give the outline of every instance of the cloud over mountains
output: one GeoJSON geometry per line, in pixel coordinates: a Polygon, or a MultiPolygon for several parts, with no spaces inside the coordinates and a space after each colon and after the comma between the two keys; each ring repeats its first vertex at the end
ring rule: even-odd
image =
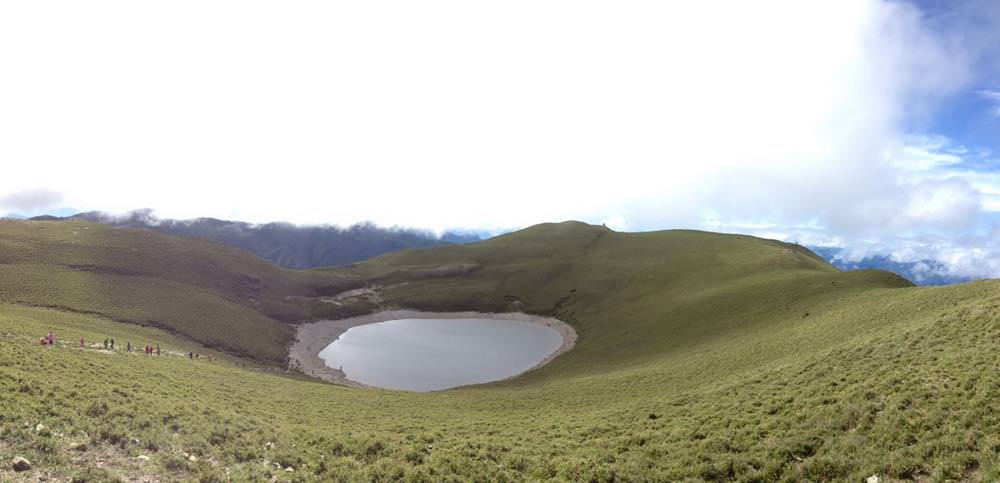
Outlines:
{"type": "Polygon", "coordinates": [[[42,180],[75,207],[119,212],[150,205],[169,218],[208,216],[250,220],[349,224],[363,220],[441,230],[454,227],[503,228],[574,218],[635,230],[680,227],[751,230],[755,225],[776,236],[793,237],[805,231],[830,241],[884,247],[923,246],[956,267],[975,266],[981,275],[1000,275],[981,261],[994,256],[991,235],[1000,202],[1000,182],[992,154],[933,130],[940,103],[966,91],[985,92],[997,8],[983,2],[960,2],[946,11],[918,3],[884,1],[728,3],[723,9],[708,3],[552,1],[514,1],[498,4],[394,1],[384,5],[305,3],[292,8],[240,2],[174,3],[170,8],[115,2],[90,7],[66,1],[64,16],[31,4],[0,5],[0,58],[20,75],[0,78],[0,130],[9,134],[0,147],[0,158],[13,160],[0,184],[0,193],[28,190],[42,180]]]}

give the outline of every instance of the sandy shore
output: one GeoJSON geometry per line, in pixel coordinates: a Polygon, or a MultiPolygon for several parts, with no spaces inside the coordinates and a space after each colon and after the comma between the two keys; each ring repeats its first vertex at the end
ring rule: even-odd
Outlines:
{"type": "Polygon", "coordinates": [[[363,325],[401,319],[493,319],[522,321],[549,327],[560,333],[564,342],[559,348],[530,370],[543,366],[559,355],[571,349],[575,344],[577,337],[575,330],[567,324],[556,319],[520,313],[499,313],[453,312],[442,313],[407,310],[382,311],[381,312],[340,320],[325,320],[299,325],[296,341],[289,349],[289,366],[307,375],[340,384],[358,387],[365,387],[360,383],[348,379],[343,372],[326,366],[319,353],[350,328],[363,325]]]}

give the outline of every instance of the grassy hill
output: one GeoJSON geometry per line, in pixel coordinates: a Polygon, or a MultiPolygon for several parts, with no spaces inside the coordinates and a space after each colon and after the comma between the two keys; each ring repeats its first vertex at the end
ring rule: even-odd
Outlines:
{"type": "MultiPolygon", "coordinates": [[[[802,247],[749,237],[686,231],[628,234],[577,223],[542,225],[477,244],[400,252],[352,266],[308,272],[285,272],[263,265],[244,268],[238,256],[212,244],[199,254],[232,272],[255,276],[272,296],[258,298],[271,314],[300,311],[314,317],[350,314],[382,308],[516,310],[555,315],[577,328],[578,346],[538,371],[502,383],[427,394],[336,387],[226,359],[211,363],[178,357],[153,358],[68,346],[42,347],[31,342],[52,327],[65,339],[116,337],[160,341],[173,352],[192,350],[192,339],[91,315],[18,305],[0,305],[0,463],[22,454],[36,464],[30,474],[98,481],[158,475],[164,479],[313,481],[352,480],[465,481],[474,480],[729,480],[733,481],[860,480],[875,473],[885,480],[995,480],[998,476],[1000,375],[1000,283],[992,281],[938,288],[915,287],[899,277],[880,271],[839,272],[802,247]],[[361,287],[354,297],[337,293],[361,287]]],[[[262,311],[224,288],[178,274],[169,281],[203,289],[236,308],[262,311]]],[[[64,267],[39,240],[34,263],[64,267]]],[[[276,353],[285,339],[260,336],[262,353],[276,353]]],[[[23,287],[10,288],[4,277],[4,300],[15,300],[23,287]]],[[[102,279],[109,291],[132,279],[102,279]]],[[[2,243],[15,245],[26,235],[5,235],[2,243]]],[[[84,300],[65,295],[66,308],[84,300]]],[[[4,466],[0,480],[18,477],[4,466]]],[[[281,317],[260,315],[279,328],[281,317]]]]}
{"type": "Polygon", "coordinates": [[[140,229],[116,229],[97,224],[77,221],[32,222],[0,220],[0,301],[97,314],[121,321],[163,328],[196,341],[242,355],[278,362],[285,359],[283,347],[292,338],[292,329],[282,322],[302,320],[308,316],[297,305],[287,302],[284,297],[309,291],[303,274],[277,268],[252,255],[208,241],[167,236],[140,229]]]}

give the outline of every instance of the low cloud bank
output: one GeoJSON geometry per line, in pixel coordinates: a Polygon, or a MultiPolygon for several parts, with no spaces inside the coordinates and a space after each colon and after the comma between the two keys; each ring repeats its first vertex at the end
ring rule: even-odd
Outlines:
{"type": "Polygon", "coordinates": [[[322,225],[298,225],[282,222],[258,224],[209,218],[178,220],[158,218],[150,208],[119,214],[98,212],[82,213],[72,217],[110,225],[149,229],[172,235],[206,238],[253,253],[278,265],[298,269],[340,265],[364,260],[393,251],[455,243],[479,242],[480,235],[476,233],[451,231],[438,233],[417,229],[397,227],[380,227],[372,223],[360,223],[345,227],[322,225]]]}
{"type": "Polygon", "coordinates": [[[63,195],[58,192],[46,189],[31,189],[12,192],[6,195],[0,196],[0,207],[20,212],[32,213],[42,210],[58,206],[64,199],[63,195]]]}

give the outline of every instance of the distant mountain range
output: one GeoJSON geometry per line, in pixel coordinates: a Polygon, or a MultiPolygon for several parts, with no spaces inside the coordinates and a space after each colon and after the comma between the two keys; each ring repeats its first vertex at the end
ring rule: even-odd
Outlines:
{"type": "Polygon", "coordinates": [[[204,218],[185,220],[161,219],[154,216],[151,210],[137,210],[122,216],[115,216],[100,212],[81,213],[67,217],[42,216],[31,220],[53,220],[80,219],[118,227],[144,228],[171,235],[205,238],[247,251],[283,267],[299,269],[344,265],[372,258],[387,253],[401,250],[480,241],[485,236],[476,233],[446,232],[439,236],[424,230],[380,227],[370,223],[363,223],[344,228],[333,226],[301,226],[285,223],[252,224],[244,222],[204,218]]]}
{"type": "MultiPolygon", "coordinates": [[[[151,210],[136,210],[120,217],[100,212],[86,212],[66,217],[48,216],[35,217],[30,220],[53,220],[80,219],[118,227],[144,228],[171,235],[205,238],[247,251],[283,267],[301,269],[343,265],[357,262],[404,249],[430,247],[439,245],[472,243],[489,238],[490,233],[448,231],[439,236],[424,230],[405,228],[383,228],[370,223],[357,224],[344,228],[333,226],[302,226],[280,222],[261,224],[206,218],[187,220],[161,219],[153,215],[151,210]]],[[[873,255],[857,261],[847,261],[841,256],[845,248],[810,246],[809,249],[840,270],[880,269],[896,273],[919,285],[944,285],[968,282],[971,278],[948,275],[943,264],[933,260],[921,260],[910,262],[897,262],[887,255],[873,255]]],[[[25,217],[6,215],[7,218],[23,219],[25,217]]]]}
{"type": "Polygon", "coordinates": [[[945,285],[968,282],[973,278],[952,276],[948,275],[944,265],[934,260],[921,260],[910,262],[896,262],[886,255],[877,255],[866,257],[858,261],[847,261],[840,257],[844,249],[839,247],[808,247],[814,252],[839,269],[845,271],[865,269],[877,269],[889,271],[902,276],[919,285],[945,285]]]}

